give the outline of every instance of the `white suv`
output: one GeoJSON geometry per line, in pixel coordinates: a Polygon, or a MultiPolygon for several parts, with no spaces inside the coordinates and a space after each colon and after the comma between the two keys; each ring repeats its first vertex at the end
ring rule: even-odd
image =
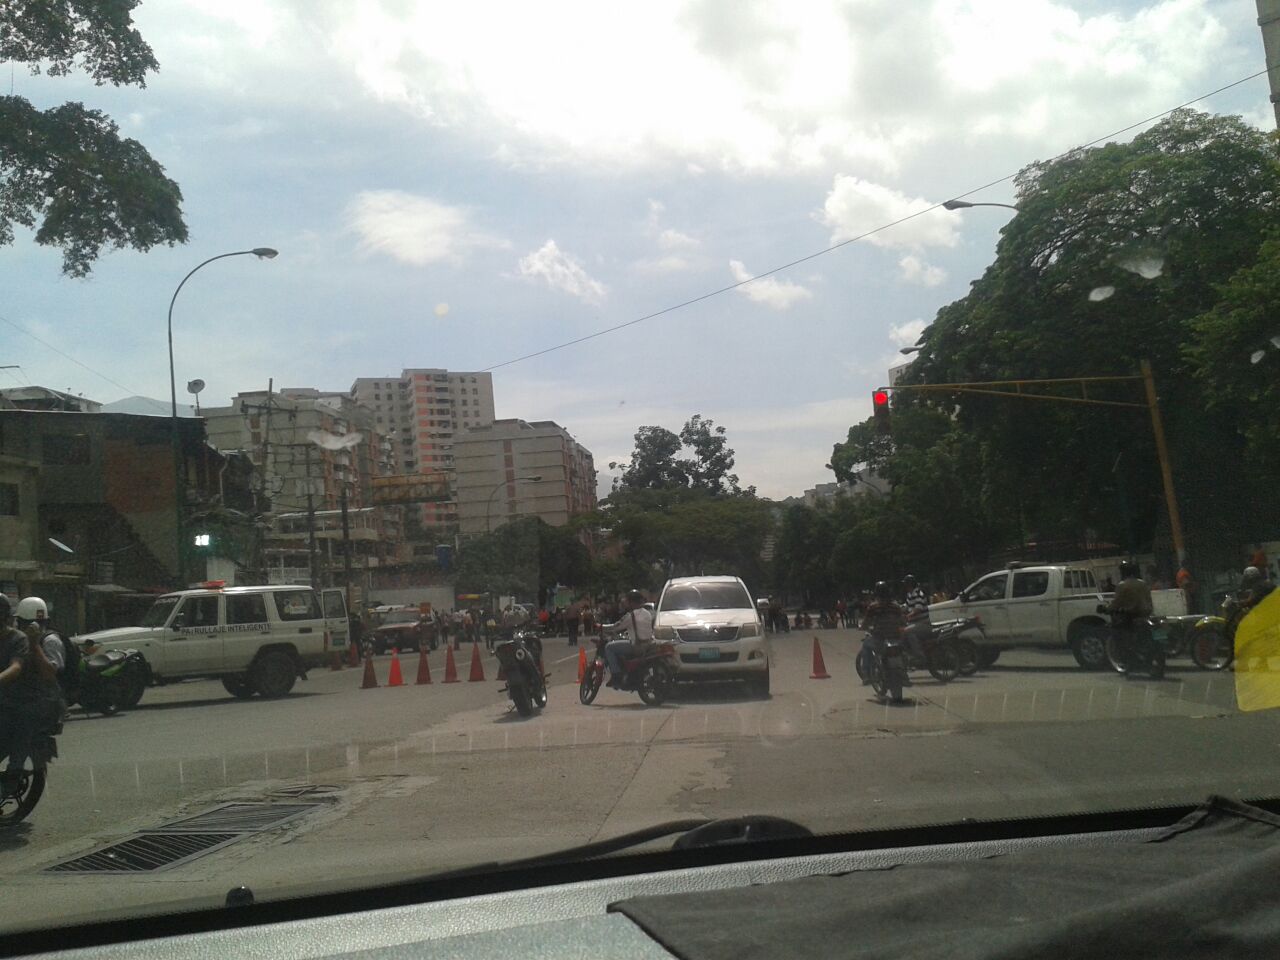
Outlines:
{"type": "Polygon", "coordinates": [[[751,595],[741,578],[726,576],[672,578],[665,585],[657,604],[654,626],[655,640],[673,642],[681,664],[677,676],[679,680],[743,679],[760,698],[769,696],[770,672],[770,654],[763,625],[751,595]]]}

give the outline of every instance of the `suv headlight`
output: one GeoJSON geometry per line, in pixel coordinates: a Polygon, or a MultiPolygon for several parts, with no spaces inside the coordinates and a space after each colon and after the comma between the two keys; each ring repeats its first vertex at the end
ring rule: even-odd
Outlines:
{"type": "Polygon", "coordinates": [[[750,638],[760,636],[760,627],[758,623],[743,624],[739,629],[739,638],[750,638]]]}

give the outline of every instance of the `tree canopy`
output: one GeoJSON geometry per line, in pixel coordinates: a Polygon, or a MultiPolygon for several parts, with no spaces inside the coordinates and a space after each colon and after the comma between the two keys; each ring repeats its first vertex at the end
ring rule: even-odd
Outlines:
{"type": "Polygon", "coordinates": [[[713,420],[694,414],[685,424],[678,435],[660,426],[641,426],[634,437],[635,447],[630,461],[624,464],[610,463],[611,468],[622,466],[625,470],[616,485],[634,490],[649,489],[692,488],[712,494],[738,492],[738,475],[730,473],[735,463],[734,451],[728,446],[725,427],[715,425],[713,420]],[[690,453],[681,457],[686,448],[690,453]]]}
{"type": "MultiPolygon", "coordinates": [[[[138,141],[121,137],[117,125],[102,113],[75,101],[41,111],[20,95],[0,96],[0,246],[14,242],[16,225],[35,230],[36,243],[62,249],[64,275],[85,277],[105,246],[146,250],[158,245],[186,242],[187,230],[181,214],[182,192],[138,141]]],[[[80,68],[98,84],[145,86],[146,74],[159,68],[152,51],[132,24],[132,13],[139,0],[13,0],[0,7],[0,59],[27,65],[31,73],[62,76],[80,68]]]]}

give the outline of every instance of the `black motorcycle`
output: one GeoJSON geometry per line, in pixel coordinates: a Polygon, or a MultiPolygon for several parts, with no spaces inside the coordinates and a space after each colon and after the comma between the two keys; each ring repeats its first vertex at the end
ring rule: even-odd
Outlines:
{"type": "Polygon", "coordinates": [[[29,815],[43,794],[46,783],[48,764],[58,755],[55,737],[62,732],[62,722],[60,718],[54,723],[37,732],[32,739],[29,756],[21,768],[11,773],[7,771],[8,758],[0,755],[0,830],[13,826],[29,815]]]}
{"type": "Polygon", "coordinates": [[[1159,680],[1165,676],[1167,652],[1164,642],[1155,635],[1159,622],[1150,618],[1133,618],[1120,614],[1111,613],[1108,606],[1099,604],[1096,609],[1099,613],[1110,614],[1112,619],[1106,643],[1106,652],[1109,663],[1116,672],[1126,677],[1145,672],[1153,679],[1159,680]]]}
{"type": "Polygon", "coordinates": [[[879,700],[900,703],[903,699],[903,688],[909,683],[908,670],[910,660],[904,637],[899,633],[894,634],[870,635],[865,639],[861,650],[855,659],[855,668],[861,678],[868,681],[879,700]]]}
{"type": "Polygon", "coordinates": [[[504,672],[507,685],[501,692],[508,693],[520,716],[527,717],[532,715],[534,708],[543,709],[547,704],[547,690],[542,665],[542,643],[536,628],[520,628],[514,634],[512,640],[500,642],[495,649],[495,654],[504,672]]]}
{"type": "Polygon", "coordinates": [[[954,648],[959,663],[957,672],[962,676],[973,676],[982,666],[989,666],[995,659],[995,651],[988,652],[989,648],[981,647],[968,635],[968,631],[977,630],[985,641],[986,634],[980,617],[972,617],[943,621],[931,624],[935,642],[942,646],[954,648]]]}

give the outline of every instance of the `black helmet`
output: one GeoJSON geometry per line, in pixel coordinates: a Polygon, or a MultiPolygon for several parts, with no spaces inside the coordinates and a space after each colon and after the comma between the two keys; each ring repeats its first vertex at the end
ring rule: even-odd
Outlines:
{"type": "Polygon", "coordinates": [[[892,598],[892,589],[890,584],[886,581],[878,581],[875,585],[874,591],[877,598],[885,600],[892,598]]]}
{"type": "Polygon", "coordinates": [[[1120,573],[1122,579],[1139,576],[1139,567],[1137,563],[1128,559],[1127,561],[1122,561],[1119,567],[1120,573]]]}
{"type": "Polygon", "coordinates": [[[1246,589],[1252,589],[1261,583],[1264,578],[1260,569],[1255,566],[1248,566],[1243,572],[1240,584],[1241,588],[1246,589]]]}
{"type": "Polygon", "coordinates": [[[909,586],[913,586],[917,584],[917,581],[915,576],[911,574],[908,574],[903,577],[903,584],[909,586]]]}
{"type": "Polygon", "coordinates": [[[645,595],[639,590],[633,588],[627,592],[626,599],[632,603],[641,604],[645,603],[645,595]]]}

